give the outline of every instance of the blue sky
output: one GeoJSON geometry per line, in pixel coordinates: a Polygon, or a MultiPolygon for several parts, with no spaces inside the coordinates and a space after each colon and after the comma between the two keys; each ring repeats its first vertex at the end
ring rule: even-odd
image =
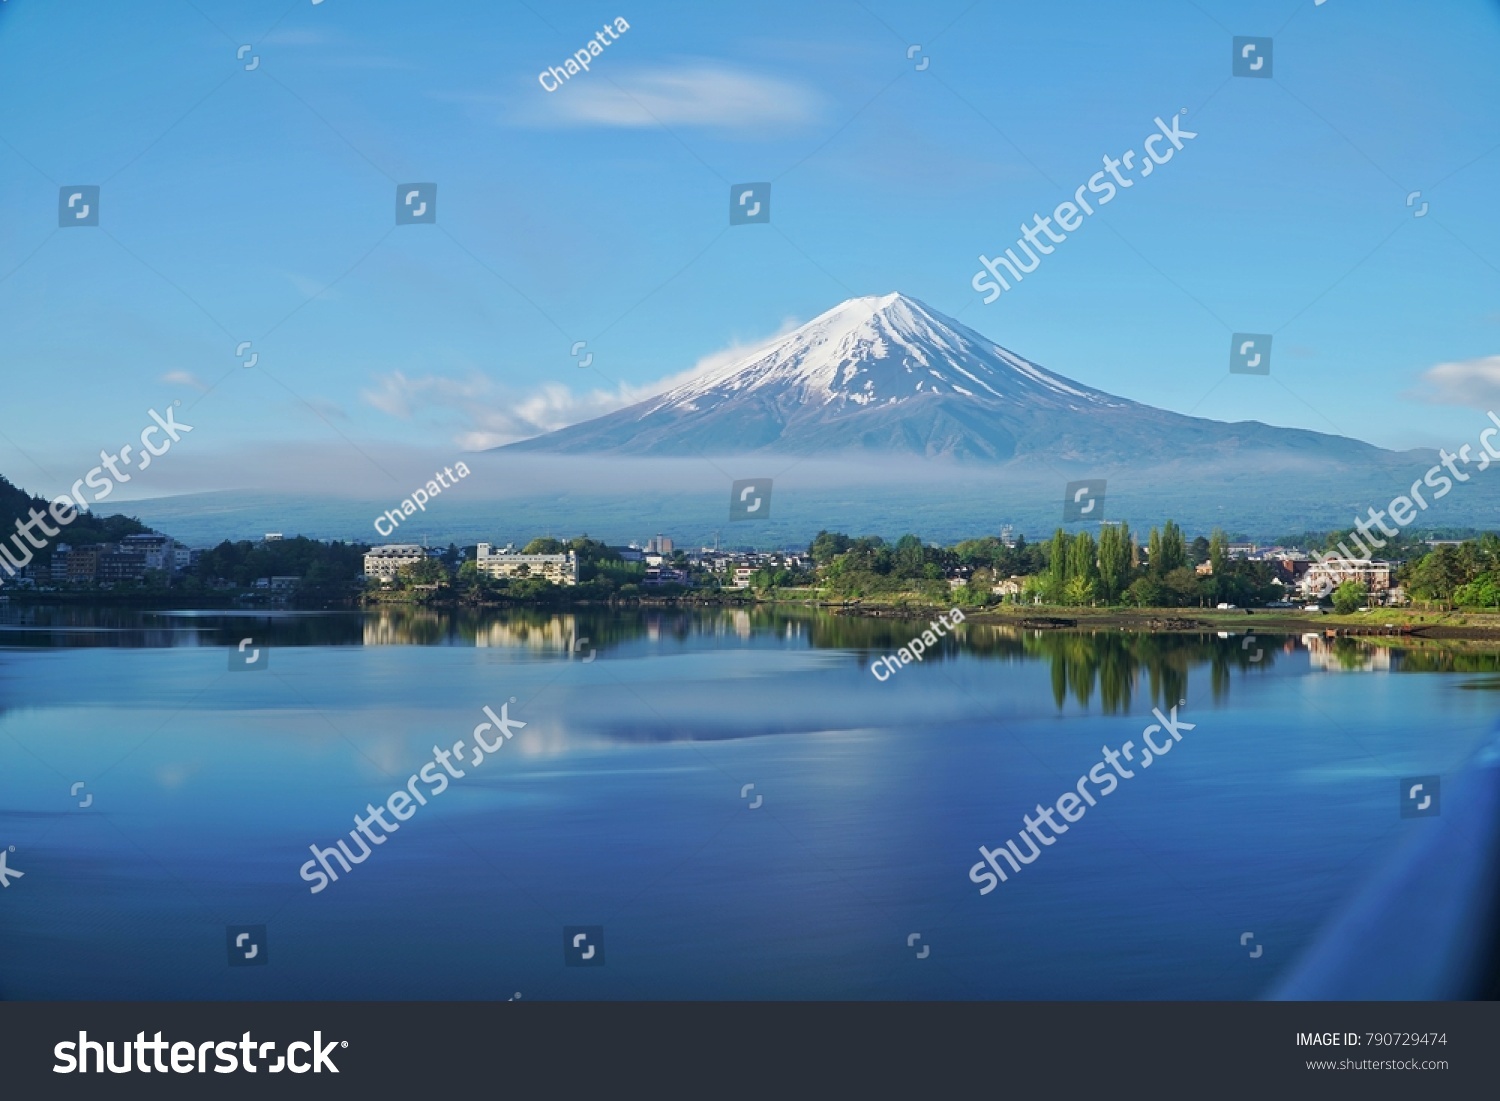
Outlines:
{"type": "Polygon", "coordinates": [[[12,0],[0,7],[0,457],[0,472],[38,492],[58,492],[149,423],[147,411],[180,399],[192,442],[125,497],[250,484],[346,490],[358,471],[439,460],[609,411],[670,378],[803,322],[850,296],[903,290],[1054,371],[1108,391],[1181,412],[1343,432],[1390,448],[1454,445],[1500,400],[1500,223],[1492,196],[1500,164],[1500,4],[1478,0],[1423,6],[1373,0],[969,5],[968,1],[597,5],[194,0],[150,5],[12,0]],[[1013,245],[1020,229],[1180,110],[1197,139],[1086,223],[1026,280],[988,306],[969,285],[979,257],[1013,245]],[[577,77],[550,94],[536,80],[620,16],[630,27],[577,77]],[[772,225],[728,226],[730,184],[772,181],[772,225]],[[1231,332],[1274,333],[1270,377],[1228,374],[1231,332]],[[1274,79],[1230,77],[1231,35],[1274,37],[1274,79]],[[436,182],[438,225],[394,226],[397,184],[436,182]],[[59,187],[100,185],[100,227],[57,228],[59,187]],[[243,340],[260,359],[246,371],[234,355],[243,340]],[[585,371],[569,353],[578,340],[594,358],[585,371]]]}

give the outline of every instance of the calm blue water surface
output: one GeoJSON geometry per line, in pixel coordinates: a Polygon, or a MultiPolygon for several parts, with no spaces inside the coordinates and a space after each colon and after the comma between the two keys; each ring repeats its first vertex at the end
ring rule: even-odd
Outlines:
{"type": "Polygon", "coordinates": [[[1262,995],[1361,883],[1432,821],[1398,817],[1399,778],[1456,771],[1482,740],[1494,715],[1494,658],[1286,637],[1091,635],[965,626],[934,655],[879,683],[867,663],[910,639],[914,626],[813,614],[678,611],[551,615],[109,613],[23,608],[0,615],[0,845],[18,878],[0,893],[0,997],[7,999],[579,999],[1236,999],[1262,995]],[[1011,880],[983,898],[967,875],[979,848],[1017,836],[1023,814],[1071,789],[1108,746],[1139,739],[1154,706],[1177,702],[1194,729],[1165,757],[1123,784],[1011,880]],[[298,869],[433,758],[514,697],[509,714],[528,724],[505,749],[467,771],[340,880],[314,895],[298,869]],[[604,967],[565,967],[563,926],[604,926],[604,967]],[[265,966],[228,967],[226,926],[266,925],[265,966]],[[244,636],[267,653],[264,671],[230,671],[230,653],[244,636]],[[1252,960],[1239,938],[1250,930],[1265,952],[1252,960]]]}

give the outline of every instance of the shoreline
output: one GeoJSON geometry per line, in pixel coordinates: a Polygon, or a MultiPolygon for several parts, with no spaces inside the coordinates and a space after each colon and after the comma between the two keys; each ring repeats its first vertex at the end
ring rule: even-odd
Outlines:
{"type": "MultiPolygon", "coordinates": [[[[1296,609],[1098,608],[1039,605],[1000,605],[963,610],[966,623],[1033,630],[1174,633],[1216,632],[1297,634],[1314,633],[1330,637],[1360,637],[1396,640],[1470,640],[1500,643],[1500,612],[1442,611],[1382,608],[1347,615],[1307,613],[1296,609]]],[[[18,608],[43,606],[171,608],[229,612],[296,608],[300,610],[363,611],[399,607],[458,612],[523,610],[549,612],[597,609],[656,608],[710,609],[804,608],[838,616],[919,622],[948,612],[951,606],[914,601],[883,603],[833,598],[811,594],[768,598],[737,590],[731,593],[684,593],[624,598],[570,600],[560,594],[550,599],[486,602],[453,599],[369,599],[367,594],[327,601],[242,601],[228,594],[120,593],[8,593],[0,607],[18,608]]]]}

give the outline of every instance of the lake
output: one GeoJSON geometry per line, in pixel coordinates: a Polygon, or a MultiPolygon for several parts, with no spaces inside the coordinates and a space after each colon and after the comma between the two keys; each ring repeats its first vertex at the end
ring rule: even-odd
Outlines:
{"type": "Polygon", "coordinates": [[[1264,995],[1364,881],[1435,819],[1400,817],[1399,780],[1458,771],[1489,733],[1500,666],[1493,652],[1276,635],[1042,632],[964,622],[918,661],[877,680],[870,662],[906,644],[926,623],[863,619],[801,609],[447,613],[400,608],[363,613],[230,613],[0,607],[0,848],[14,877],[0,893],[0,999],[1242,999],[1264,995]],[[1089,771],[1176,704],[1181,740],[1092,806],[1006,881],[982,895],[969,870],[1089,771]],[[313,892],[310,847],[350,846],[354,820],[403,791],[360,863],[323,862],[339,876],[313,892]],[[472,764],[485,707],[518,726],[472,764]],[[433,754],[463,740],[446,773],[433,754]]]}

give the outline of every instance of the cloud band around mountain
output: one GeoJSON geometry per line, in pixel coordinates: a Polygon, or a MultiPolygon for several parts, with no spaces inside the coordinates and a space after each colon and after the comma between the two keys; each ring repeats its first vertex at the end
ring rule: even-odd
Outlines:
{"type": "Polygon", "coordinates": [[[363,399],[375,409],[403,420],[423,419],[455,426],[454,442],[466,450],[483,450],[543,434],[612,413],[683,384],[707,377],[759,352],[797,327],[797,322],[788,319],[775,334],[760,340],[734,344],[704,357],[685,371],[645,384],[617,383],[612,386],[579,391],[560,383],[547,383],[527,393],[517,394],[480,373],[463,380],[434,375],[410,377],[399,369],[378,377],[374,386],[361,392],[363,399]]]}

